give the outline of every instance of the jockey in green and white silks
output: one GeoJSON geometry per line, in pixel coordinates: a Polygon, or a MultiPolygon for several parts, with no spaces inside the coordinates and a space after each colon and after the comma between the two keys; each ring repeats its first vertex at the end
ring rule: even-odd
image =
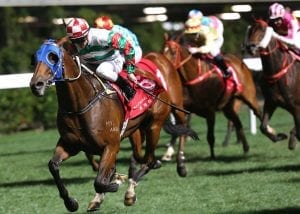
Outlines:
{"type": "Polygon", "coordinates": [[[101,17],[97,17],[94,21],[94,27],[96,28],[110,30],[116,33],[119,33],[124,37],[130,41],[133,45],[135,52],[135,61],[136,63],[139,62],[142,57],[142,50],[140,46],[139,42],[136,35],[130,30],[127,28],[120,25],[114,24],[111,18],[107,16],[99,16],[101,17]]]}
{"type": "Polygon", "coordinates": [[[132,99],[136,91],[130,86],[126,80],[122,78],[119,74],[122,70],[124,66],[128,74],[128,79],[136,83],[137,83],[135,75],[135,51],[132,42],[122,35],[118,33],[104,29],[90,28],[86,20],[79,18],[72,18],[67,24],[66,28],[68,36],[77,49],[80,59],[84,62],[91,65],[96,66],[96,73],[103,78],[116,83],[124,93],[125,97],[128,101],[132,99]]]}

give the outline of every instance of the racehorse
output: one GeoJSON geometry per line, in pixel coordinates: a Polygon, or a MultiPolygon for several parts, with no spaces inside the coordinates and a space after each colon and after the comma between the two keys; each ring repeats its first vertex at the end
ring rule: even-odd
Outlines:
{"type": "MultiPolygon", "coordinates": [[[[69,211],[73,212],[78,209],[78,202],[70,196],[61,178],[59,171],[59,167],[62,162],[82,151],[90,155],[96,155],[100,156],[98,173],[95,179],[94,184],[96,195],[88,207],[88,211],[99,209],[102,202],[103,196],[106,192],[116,192],[120,184],[113,182],[116,165],[117,154],[120,148],[120,141],[129,136],[132,147],[133,155],[135,159],[142,167],[132,174],[129,180],[129,186],[124,199],[125,206],[135,204],[136,196],[134,189],[141,178],[152,169],[158,165],[155,156],[155,149],[158,142],[161,129],[171,110],[171,106],[166,104],[171,103],[167,91],[163,90],[156,95],[152,105],[141,114],[125,121],[126,112],[120,99],[111,86],[102,81],[96,74],[83,65],[79,61],[78,57],[73,58],[71,54],[62,46],[68,41],[66,37],[56,42],[53,40],[48,40],[43,43],[36,53],[35,64],[35,70],[30,85],[33,94],[37,96],[44,96],[47,88],[54,82],[55,82],[58,103],[57,126],[60,136],[53,155],[48,165],[59,192],[60,196],[64,201],[65,206],[69,211]],[[146,141],[144,156],[142,153],[142,144],[144,140],[146,141]],[[161,103],[158,99],[165,101],[161,103]]],[[[149,57],[159,70],[174,69],[171,63],[161,54],[153,54],[149,57]]],[[[137,69],[137,76],[145,76],[152,80],[156,79],[141,69],[137,69]]],[[[175,130],[179,128],[185,135],[184,130],[189,130],[182,126],[177,126],[175,130]]]]}
{"type": "Polygon", "coordinates": [[[263,121],[260,127],[261,131],[274,142],[286,139],[288,137],[286,134],[282,133],[275,134],[268,131],[268,123],[277,107],[280,107],[288,111],[293,117],[295,126],[293,128],[290,132],[289,144],[288,145],[289,149],[295,149],[297,139],[300,140],[300,92],[299,88],[300,80],[300,57],[296,54],[284,44],[272,36],[272,30],[265,21],[258,19],[249,28],[245,39],[247,51],[253,55],[258,53],[262,61],[263,75],[261,79],[261,88],[265,99],[263,109],[263,121]]]}
{"type": "Polygon", "coordinates": [[[216,111],[222,110],[227,119],[233,122],[234,126],[236,129],[237,139],[242,142],[244,152],[247,153],[249,149],[249,146],[245,136],[242,124],[236,111],[234,105],[234,100],[239,99],[242,101],[252,109],[255,115],[261,120],[262,118],[256,97],[256,90],[251,72],[241,60],[233,55],[225,55],[226,62],[232,66],[236,73],[236,77],[242,86],[244,88],[240,91],[233,91],[229,93],[226,93],[226,85],[221,75],[215,65],[192,55],[188,51],[186,47],[180,44],[178,39],[173,39],[166,37],[163,52],[166,57],[171,60],[179,73],[181,78],[185,93],[184,105],[186,109],[197,115],[205,118],[207,123],[207,139],[210,149],[210,156],[213,160],[215,157],[214,146],[215,142],[214,129],[216,111]]]}

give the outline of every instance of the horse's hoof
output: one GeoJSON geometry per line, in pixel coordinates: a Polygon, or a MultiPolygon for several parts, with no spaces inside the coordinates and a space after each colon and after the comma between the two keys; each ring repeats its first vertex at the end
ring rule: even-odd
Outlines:
{"type": "Polygon", "coordinates": [[[187,175],[187,171],[185,166],[178,166],[177,168],[177,172],[180,177],[186,177],[187,175]]]}
{"type": "Polygon", "coordinates": [[[245,146],[243,148],[244,153],[248,153],[250,149],[249,145],[245,146]]]}
{"type": "Polygon", "coordinates": [[[70,197],[69,199],[64,201],[65,207],[69,210],[67,211],[73,212],[77,211],[79,207],[79,205],[76,199],[74,199],[70,197]]]}
{"type": "Polygon", "coordinates": [[[156,169],[161,168],[162,164],[159,160],[156,160],[156,161],[153,166],[152,169],[156,169]]]}
{"type": "Polygon", "coordinates": [[[295,150],[296,146],[296,141],[290,141],[288,145],[288,149],[291,150],[295,150]]]}
{"type": "Polygon", "coordinates": [[[96,211],[100,209],[101,202],[90,202],[87,209],[87,212],[92,212],[96,211]]]}
{"type": "Polygon", "coordinates": [[[289,137],[287,135],[283,133],[279,133],[278,135],[277,133],[277,139],[275,140],[280,141],[287,139],[289,137]]]}
{"type": "Polygon", "coordinates": [[[130,197],[125,196],[124,203],[124,205],[129,206],[131,206],[135,204],[135,203],[137,199],[135,194],[134,196],[130,197]]]}
{"type": "Polygon", "coordinates": [[[167,155],[163,156],[161,160],[164,161],[168,162],[172,160],[172,157],[167,155]]]}

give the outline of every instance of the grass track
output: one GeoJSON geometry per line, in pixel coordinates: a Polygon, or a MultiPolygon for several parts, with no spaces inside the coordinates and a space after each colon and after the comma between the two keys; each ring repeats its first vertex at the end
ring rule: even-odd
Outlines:
{"type": "MultiPolygon", "coordinates": [[[[189,214],[210,213],[231,214],[300,213],[300,151],[298,147],[293,151],[287,150],[287,141],[274,144],[260,133],[252,136],[249,132],[248,111],[242,110],[241,115],[250,147],[249,155],[243,155],[241,145],[235,144],[235,136],[233,135],[231,145],[225,149],[221,145],[226,129],[226,121],[220,113],[217,117],[216,134],[216,161],[210,161],[208,146],[206,142],[206,128],[204,119],[193,117],[193,128],[200,133],[200,142],[189,141],[186,146],[186,164],[188,168],[188,176],[184,179],[177,175],[175,161],[164,163],[162,168],[150,172],[140,183],[136,190],[138,199],[137,203],[131,207],[123,206],[123,199],[127,184],[122,185],[117,193],[108,193],[101,209],[101,213],[108,214],[122,213],[139,214],[170,214],[185,213],[189,214]]],[[[47,166],[57,139],[56,129],[44,132],[24,132],[11,135],[0,135],[0,213],[44,213],[58,214],[67,212],[55,186],[47,166]]],[[[70,194],[79,201],[79,209],[77,213],[85,213],[87,205],[94,195],[93,182],[96,174],[91,170],[84,155],[81,153],[61,165],[61,175],[64,179],[70,194]]],[[[291,116],[279,109],[273,117],[271,124],[276,130],[288,133],[292,126],[291,116]]],[[[121,173],[127,172],[129,154],[130,150],[128,141],[124,141],[118,157],[117,171],[121,173]]],[[[160,157],[164,153],[168,137],[163,132],[156,156],[160,157]]]]}

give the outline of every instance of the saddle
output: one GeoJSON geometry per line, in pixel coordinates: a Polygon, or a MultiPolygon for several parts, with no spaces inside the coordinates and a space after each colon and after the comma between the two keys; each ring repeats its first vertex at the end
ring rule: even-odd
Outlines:
{"type": "MultiPolygon", "coordinates": [[[[196,78],[200,80],[200,79],[203,80],[210,77],[210,75],[213,71],[217,73],[220,79],[223,79],[223,75],[221,70],[220,69],[215,63],[212,56],[209,54],[203,54],[197,53],[199,54],[192,55],[196,58],[199,58],[198,67],[202,65],[200,60],[206,61],[205,62],[212,65],[212,69],[208,72],[207,73],[203,73],[199,72],[199,77],[201,76],[202,78],[196,78]]],[[[232,74],[230,78],[225,79],[226,89],[227,92],[234,90],[234,92],[236,92],[241,93],[243,89],[242,84],[241,85],[239,78],[238,80],[236,69],[235,71],[234,67],[227,63],[228,69],[229,67],[232,72],[232,74]],[[233,82],[234,86],[231,86],[233,82]]],[[[199,67],[198,70],[200,70],[199,67]]]]}
{"type": "MultiPolygon", "coordinates": [[[[123,94],[117,85],[111,82],[112,87],[117,91],[118,96],[124,107],[125,113],[125,120],[132,119],[140,115],[150,108],[154,103],[158,95],[163,91],[167,91],[166,82],[163,78],[159,70],[155,64],[151,61],[147,59],[142,58],[141,61],[136,64],[137,68],[136,75],[138,81],[137,85],[130,81],[128,81],[131,86],[137,91],[135,95],[130,102],[127,102],[124,97],[123,94]]],[[[127,79],[127,72],[123,70],[120,74],[124,79],[127,79]]]]}

